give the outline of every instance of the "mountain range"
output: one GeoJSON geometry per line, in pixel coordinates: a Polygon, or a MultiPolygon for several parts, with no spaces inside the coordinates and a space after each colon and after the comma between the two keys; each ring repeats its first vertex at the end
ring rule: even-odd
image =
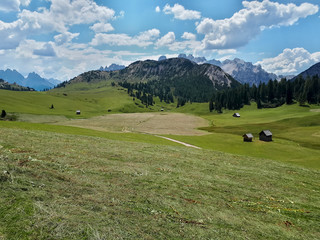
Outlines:
{"type": "Polygon", "coordinates": [[[51,89],[52,88],[59,83],[60,83],[60,81],[50,78],[52,79],[47,79],[43,78],[35,72],[29,73],[27,77],[25,78],[22,74],[15,70],[8,69],[6,70],[0,70],[0,78],[8,82],[9,83],[15,83],[22,86],[27,87],[33,88],[34,89],[40,91],[47,89],[51,89]]]}
{"type": "Polygon", "coordinates": [[[126,66],[122,65],[115,64],[114,63],[112,64],[108,67],[109,66],[103,67],[101,66],[99,70],[102,71],[107,71],[107,72],[111,71],[115,71],[124,69],[125,67],[126,66]]]}
{"type": "Polygon", "coordinates": [[[215,65],[221,67],[225,72],[229,74],[238,81],[243,84],[245,83],[249,83],[249,85],[254,85],[252,84],[259,85],[261,81],[261,83],[267,83],[270,79],[274,80],[279,78],[276,74],[266,72],[260,65],[254,65],[250,62],[246,62],[238,58],[231,60],[228,59],[221,62],[221,61],[213,59],[208,61],[205,57],[194,57],[193,55],[179,54],[178,58],[185,58],[190,60],[199,64],[207,63],[215,65]]]}
{"type": "Polygon", "coordinates": [[[200,78],[198,79],[205,78],[210,81],[215,88],[231,87],[239,84],[233,77],[223,71],[220,67],[209,64],[197,64],[187,59],[179,58],[172,58],[161,61],[148,60],[142,61],[137,61],[122,69],[117,71],[104,72],[94,71],[86,72],[71,80],[70,83],[75,82],[82,82],[84,81],[89,82],[95,77],[98,79],[110,80],[109,79],[134,82],[169,79],[174,80],[187,77],[200,78]]]}

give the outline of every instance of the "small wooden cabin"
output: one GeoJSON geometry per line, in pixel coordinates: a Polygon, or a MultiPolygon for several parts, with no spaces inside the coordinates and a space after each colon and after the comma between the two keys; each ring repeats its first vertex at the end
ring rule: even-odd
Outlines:
{"type": "Polygon", "coordinates": [[[76,115],[80,115],[81,113],[80,109],[79,111],[78,109],[76,112],[76,115]]]}
{"type": "Polygon", "coordinates": [[[235,113],[234,112],[233,117],[235,117],[239,118],[240,116],[240,114],[239,113],[235,113]]]}
{"type": "Polygon", "coordinates": [[[248,134],[244,134],[243,137],[243,141],[246,142],[252,142],[253,140],[253,135],[250,133],[246,133],[248,134]]]}
{"type": "Polygon", "coordinates": [[[264,130],[260,132],[259,135],[259,140],[268,142],[271,141],[272,141],[272,132],[269,130],[264,130]]]}

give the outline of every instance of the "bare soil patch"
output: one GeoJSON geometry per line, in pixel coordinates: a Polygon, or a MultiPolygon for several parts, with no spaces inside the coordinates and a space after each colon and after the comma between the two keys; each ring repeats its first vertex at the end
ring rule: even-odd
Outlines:
{"type": "Polygon", "coordinates": [[[208,134],[207,132],[195,129],[201,127],[208,126],[209,122],[202,118],[190,115],[179,113],[130,113],[126,114],[114,114],[90,118],[91,119],[76,119],[57,123],[61,125],[73,126],[87,128],[101,131],[116,132],[137,132],[153,134],[161,134],[184,135],[203,135],[208,134]]]}

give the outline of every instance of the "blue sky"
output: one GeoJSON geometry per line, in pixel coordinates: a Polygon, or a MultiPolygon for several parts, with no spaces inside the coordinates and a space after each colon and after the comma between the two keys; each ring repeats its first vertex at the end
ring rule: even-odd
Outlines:
{"type": "Polygon", "coordinates": [[[180,53],[192,54],[196,56],[203,56],[209,59],[232,59],[237,57],[256,64],[261,64],[263,68],[270,72],[287,75],[296,74],[320,61],[320,15],[319,10],[320,0],[246,0],[196,0],[93,0],[0,0],[0,69],[15,69],[24,74],[34,71],[47,78],[53,77],[60,80],[68,80],[81,73],[114,63],[127,65],[137,60],[156,59],[160,56],[175,57],[180,53]]]}

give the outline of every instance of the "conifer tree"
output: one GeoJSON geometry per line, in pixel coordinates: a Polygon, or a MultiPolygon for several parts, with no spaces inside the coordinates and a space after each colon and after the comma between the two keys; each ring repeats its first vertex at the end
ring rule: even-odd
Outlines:
{"type": "Polygon", "coordinates": [[[286,84],[286,104],[292,104],[293,102],[293,92],[292,85],[290,81],[287,81],[286,84]]]}
{"type": "Polygon", "coordinates": [[[1,118],[5,118],[6,116],[7,115],[5,110],[2,110],[1,117],[1,118]]]}

